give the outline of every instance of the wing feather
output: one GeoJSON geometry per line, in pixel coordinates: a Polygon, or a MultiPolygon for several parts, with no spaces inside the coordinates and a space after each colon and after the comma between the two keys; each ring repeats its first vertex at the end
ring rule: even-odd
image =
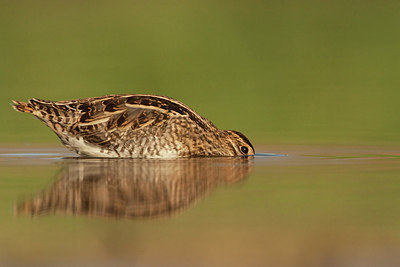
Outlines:
{"type": "Polygon", "coordinates": [[[113,138],[120,138],[126,135],[127,132],[152,127],[156,128],[174,117],[185,117],[192,121],[206,131],[217,129],[212,123],[199,115],[181,102],[168,97],[149,95],[107,95],[109,96],[65,101],[48,101],[37,99],[32,99],[29,101],[34,110],[33,114],[50,126],[56,133],[64,143],[68,143],[68,137],[83,138],[86,142],[107,146],[113,138]]]}

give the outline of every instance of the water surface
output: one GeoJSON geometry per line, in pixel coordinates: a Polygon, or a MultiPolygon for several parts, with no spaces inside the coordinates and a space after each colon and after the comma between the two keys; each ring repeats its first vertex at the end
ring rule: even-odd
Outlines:
{"type": "Polygon", "coordinates": [[[395,266],[399,264],[400,236],[400,150],[392,147],[284,146],[271,146],[253,158],[218,158],[163,160],[148,160],[128,159],[124,160],[79,158],[63,149],[0,149],[0,261],[2,265],[15,264],[107,264],[151,266],[245,266],[395,266]]]}

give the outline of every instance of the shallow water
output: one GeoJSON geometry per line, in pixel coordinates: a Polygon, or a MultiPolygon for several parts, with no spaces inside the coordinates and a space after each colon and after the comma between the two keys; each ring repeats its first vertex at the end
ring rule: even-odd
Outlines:
{"type": "Polygon", "coordinates": [[[109,264],[151,266],[250,266],[398,266],[400,262],[398,255],[400,248],[400,149],[387,147],[289,146],[271,146],[253,158],[220,158],[161,160],[128,160],[77,158],[75,154],[59,148],[50,149],[0,148],[0,265],[21,264],[109,264]]]}

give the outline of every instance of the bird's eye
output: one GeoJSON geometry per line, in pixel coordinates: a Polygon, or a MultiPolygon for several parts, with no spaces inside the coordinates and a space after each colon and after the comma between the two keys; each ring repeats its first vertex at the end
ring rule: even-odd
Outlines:
{"type": "Polygon", "coordinates": [[[248,147],[244,146],[243,146],[240,148],[243,153],[246,154],[247,154],[249,150],[248,151],[248,147]]]}

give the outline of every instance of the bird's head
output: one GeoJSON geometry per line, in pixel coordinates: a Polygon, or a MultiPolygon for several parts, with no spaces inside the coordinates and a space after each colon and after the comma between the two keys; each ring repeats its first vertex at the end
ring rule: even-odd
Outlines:
{"type": "Polygon", "coordinates": [[[228,145],[233,149],[234,155],[239,156],[252,156],[256,153],[253,146],[245,135],[237,131],[231,130],[227,130],[226,133],[227,133],[228,145]]]}

